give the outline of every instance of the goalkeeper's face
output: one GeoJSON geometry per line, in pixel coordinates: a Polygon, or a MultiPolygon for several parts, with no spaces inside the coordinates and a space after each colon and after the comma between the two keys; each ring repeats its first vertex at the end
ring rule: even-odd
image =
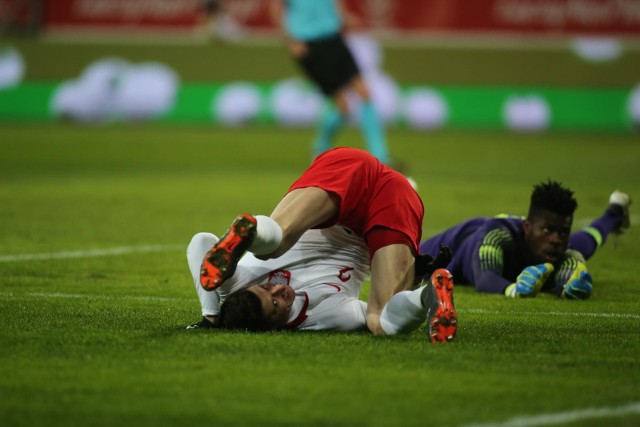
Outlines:
{"type": "Polygon", "coordinates": [[[257,295],[260,300],[262,308],[265,318],[269,324],[269,328],[278,328],[283,326],[287,323],[292,306],[295,300],[295,292],[291,286],[282,284],[276,285],[268,283],[266,284],[250,286],[247,290],[257,295]]]}
{"type": "Polygon", "coordinates": [[[533,217],[527,218],[524,222],[524,228],[525,240],[529,252],[528,256],[529,260],[532,264],[549,263],[556,264],[561,261],[568,246],[572,222],[572,216],[562,216],[545,210],[533,217]]]}

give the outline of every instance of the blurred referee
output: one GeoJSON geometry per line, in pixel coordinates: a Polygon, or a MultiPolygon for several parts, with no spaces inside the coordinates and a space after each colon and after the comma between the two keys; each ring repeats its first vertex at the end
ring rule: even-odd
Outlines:
{"type": "Polygon", "coordinates": [[[342,34],[345,24],[343,17],[347,14],[339,0],[272,0],[271,7],[272,16],[277,26],[284,32],[289,52],[305,74],[322,92],[332,102],[321,120],[313,147],[313,154],[316,156],[332,147],[332,142],[339,129],[347,122],[349,113],[347,94],[355,92],[361,98],[356,114],[368,151],[383,163],[388,165],[390,160],[382,123],[372,103],[369,92],[353,57],[345,43],[342,34]]]}

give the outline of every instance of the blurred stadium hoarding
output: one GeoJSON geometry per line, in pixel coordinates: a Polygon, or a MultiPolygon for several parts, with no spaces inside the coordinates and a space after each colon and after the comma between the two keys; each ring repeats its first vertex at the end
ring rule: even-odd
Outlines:
{"type": "MultiPolygon", "coordinates": [[[[439,32],[542,35],[640,36],[640,2],[635,0],[402,0],[343,0],[348,10],[359,17],[366,29],[403,35],[439,32]]],[[[201,0],[0,0],[0,19],[4,22],[14,19],[17,25],[25,25],[28,16],[41,15],[43,28],[47,31],[74,30],[169,30],[191,30],[197,21],[197,10],[201,0]]],[[[244,28],[261,32],[273,30],[268,8],[269,0],[220,0],[226,10],[244,28]]]]}
{"type": "MultiPolygon", "coordinates": [[[[158,58],[144,55],[145,62],[128,58],[94,58],[51,80],[41,73],[38,80],[22,80],[32,62],[21,59],[19,50],[0,50],[0,121],[44,121],[67,118],[82,122],[132,120],[158,120],[172,122],[209,122],[230,125],[261,123],[301,126],[311,125],[322,112],[322,102],[308,86],[286,74],[269,80],[259,77],[247,82],[240,78],[205,81],[186,79],[171,67],[176,65],[158,49],[158,58]]],[[[640,123],[639,81],[628,79],[608,84],[602,72],[588,86],[549,84],[546,80],[532,81],[520,86],[493,78],[491,82],[439,82],[428,79],[396,80],[380,65],[363,72],[370,81],[376,105],[387,123],[405,125],[420,129],[448,127],[485,128],[504,128],[518,131],[565,130],[627,131],[640,123]]],[[[640,0],[343,0],[348,9],[360,18],[363,30],[384,40],[431,40],[430,45],[456,37],[471,41],[486,37],[492,40],[520,40],[533,45],[549,37],[570,42],[586,36],[591,42],[575,45],[593,60],[614,62],[622,51],[616,40],[640,40],[640,0]]],[[[197,14],[202,0],[0,0],[0,21],[4,30],[10,27],[31,28],[37,23],[46,39],[61,33],[90,44],[94,33],[107,41],[152,34],[157,43],[181,36],[195,44],[194,32],[203,18],[197,14]]],[[[268,11],[269,0],[223,0],[224,11],[248,39],[277,40],[268,11]]],[[[425,55],[419,51],[408,63],[415,69],[416,60],[425,62],[425,55]]]]}
{"type": "MultiPolygon", "coordinates": [[[[318,98],[300,83],[287,81],[271,85],[256,85],[245,82],[232,82],[226,85],[183,83],[178,89],[163,85],[162,91],[154,89],[156,83],[146,80],[145,85],[125,84],[119,88],[104,88],[86,87],[81,80],[58,84],[42,82],[28,83],[9,89],[0,90],[0,123],[15,122],[47,122],[64,119],[87,123],[152,120],[164,123],[213,123],[227,126],[256,125],[311,126],[322,112],[318,98]],[[297,102],[294,107],[286,99],[297,102]]],[[[419,130],[450,129],[488,130],[503,129],[520,132],[535,132],[551,130],[589,132],[626,132],[640,128],[640,86],[630,90],[607,89],[586,91],[570,89],[536,88],[524,91],[520,88],[498,87],[410,87],[393,93],[392,105],[396,108],[383,117],[388,125],[404,126],[419,130]]]]}

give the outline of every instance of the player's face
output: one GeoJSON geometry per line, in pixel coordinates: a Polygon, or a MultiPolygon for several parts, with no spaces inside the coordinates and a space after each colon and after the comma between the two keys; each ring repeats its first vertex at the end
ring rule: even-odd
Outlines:
{"type": "Polygon", "coordinates": [[[540,215],[533,218],[525,219],[524,224],[525,240],[528,246],[531,258],[531,262],[536,264],[549,262],[556,265],[563,257],[568,245],[572,222],[572,216],[561,216],[548,211],[543,211],[540,215]]]}
{"type": "Polygon", "coordinates": [[[249,287],[247,290],[255,294],[259,297],[265,317],[269,323],[271,327],[276,328],[284,326],[288,320],[291,308],[295,299],[295,291],[288,285],[281,285],[263,284],[249,287]]]}

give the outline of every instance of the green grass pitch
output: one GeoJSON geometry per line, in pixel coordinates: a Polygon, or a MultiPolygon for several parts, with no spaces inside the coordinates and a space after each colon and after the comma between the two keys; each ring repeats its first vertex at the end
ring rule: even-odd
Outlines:
{"type": "MultiPolygon", "coordinates": [[[[401,337],[374,337],[366,333],[278,333],[256,334],[183,330],[184,326],[199,319],[199,307],[187,268],[184,250],[192,235],[199,231],[223,232],[238,212],[269,213],[290,184],[308,164],[311,131],[264,128],[225,129],[164,126],[75,127],[67,125],[13,126],[0,127],[0,424],[4,426],[298,426],[429,426],[510,425],[635,426],[640,424],[640,242],[632,204],[632,230],[618,239],[610,239],[588,264],[594,278],[594,296],[586,302],[560,301],[548,295],[529,300],[510,300],[457,285],[455,295],[461,325],[455,342],[443,346],[427,344],[423,330],[401,337]]],[[[418,133],[397,129],[388,132],[392,153],[407,162],[425,203],[424,237],[473,215],[524,214],[532,185],[548,178],[558,179],[575,190],[579,203],[574,229],[603,212],[611,191],[619,188],[640,199],[640,147],[637,135],[574,134],[520,135],[501,133],[418,133]]],[[[362,147],[358,133],[350,129],[340,136],[341,145],[362,147]]]]}

